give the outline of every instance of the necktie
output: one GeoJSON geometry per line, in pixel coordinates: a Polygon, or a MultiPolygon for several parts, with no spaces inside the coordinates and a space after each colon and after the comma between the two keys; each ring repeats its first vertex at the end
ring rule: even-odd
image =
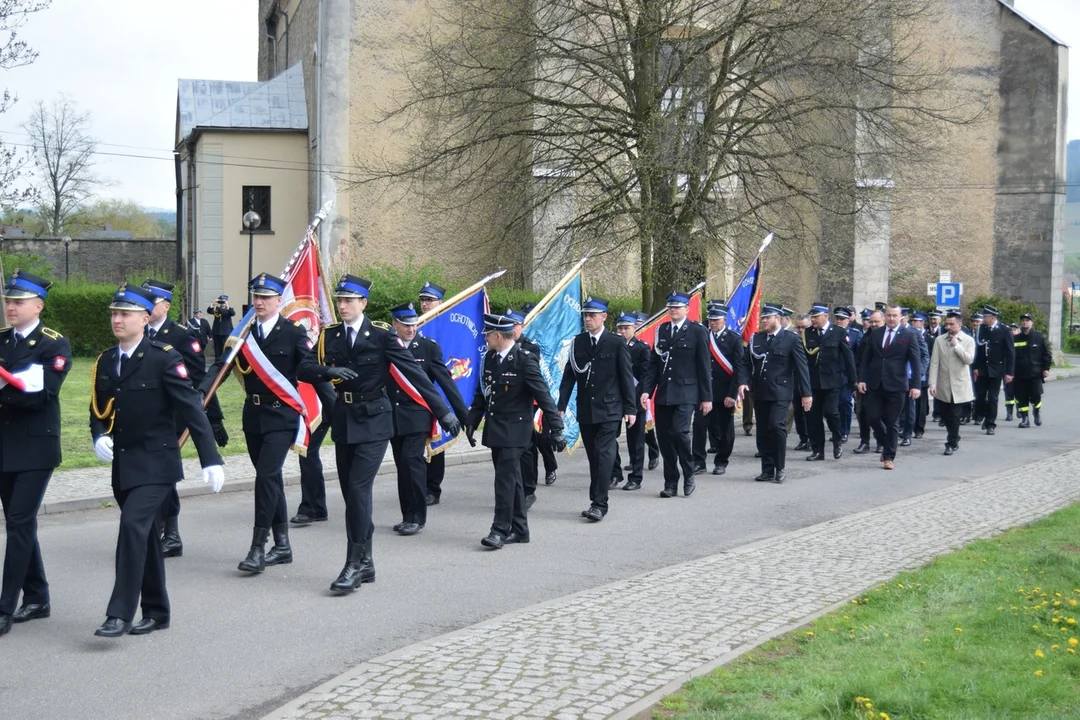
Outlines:
{"type": "Polygon", "coordinates": [[[17,347],[20,342],[22,342],[24,338],[21,333],[16,332],[14,335],[14,339],[15,347],[17,347]]]}
{"type": "Polygon", "coordinates": [[[773,334],[769,334],[768,336],[767,334],[767,347],[771,347],[771,345],[775,336],[773,334]]]}
{"type": "Polygon", "coordinates": [[[595,350],[597,345],[597,339],[595,336],[591,336],[591,346],[593,350],[595,350]]]}
{"type": "Polygon", "coordinates": [[[352,348],[355,338],[355,331],[353,327],[349,326],[347,328],[347,342],[349,347],[352,348]]]}
{"type": "Polygon", "coordinates": [[[127,362],[129,358],[126,354],[121,353],[120,360],[120,364],[119,362],[120,367],[119,374],[122,375],[127,362]]]}
{"type": "Polygon", "coordinates": [[[158,331],[152,328],[148,328],[148,335],[151,340],[154,340],[156,336],[157,332],[158,331]]]}
{"type": "Polygon", "coordinates": [[[887,329],[885,340],[884,344],[883,349],[887,350],[891,343],[891,338],[893,331],[892,329],[887,329]]]}

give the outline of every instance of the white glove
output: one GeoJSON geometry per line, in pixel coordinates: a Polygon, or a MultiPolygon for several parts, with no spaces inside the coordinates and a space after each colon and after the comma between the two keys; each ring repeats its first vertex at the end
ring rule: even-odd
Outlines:
{"type": "Polygon", "coordinates": [[[222,489],[225,479],[223,466],[218,465],[204,467],[202,470],[202,481],[210,485],[212,492],[217,493],[222,489]]]}
{"type": "Polygon", "coordinates": [[[99,460],[103,462],[112,462],[113,458],[113,441],[111,437],[107,435],[102,435],[97,438],[94,444],[94,451],[99,460]]]}

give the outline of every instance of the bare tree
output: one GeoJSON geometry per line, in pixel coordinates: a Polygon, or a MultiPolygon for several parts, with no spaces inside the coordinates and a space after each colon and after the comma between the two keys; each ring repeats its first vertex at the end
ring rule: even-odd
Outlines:
{"type": "Polygon", "coordinates": [[[668,289],[699,280],[705,255],[719,250],[740,254],[739,239],[752,236],[754,250],[765,230],[777,230],[778,243],[796,247],[857,213],[871,195],[860,193],[860,178],[889,179],[893,162],[931,156],[944,126],[975,120],[984,100],[954,85],[946,56],[926,51],[920,31],[934,22],[939,3],[927,0],[454,0],[430,3],[431,22],[411,38],[401,70],[409,78],[409,93],[386,111],[379,122],[404,130],[410,146],[405,160],[360,163],[359,183],[407,184],[431,211],[446,219],[453,211],[483,218],[493,237],[477,237],[476,246],[520,246],[532,242],[534,229],[556,204],[560,210],[555,242],[531,252],[561,261],[595,245],[603,252],[639,251],[644,306],[655,307],[668,289]]]}
{"type": "MultiPolygon", "coordinates": [[[[48,7],[52,0],[0,0],[0,69],[7,70],[31,64],[36,60],[38,53],[19,37],[18,32],[28,20],[29,16],[48,7]]],[[[36,199],[32,188],[18,187],[23,169],[30,159],[29,154],[6,145],[0,139],[0,207],[9,208],[36,199]]],[[[0,114],[4,113],[18,100],[6,87],[0,99],[0,114]]]]}
{"type": "Polygon", "coordinates": [[[46,234],[61,235],[82,206],[102,183],[92,172],[97,142],[89,133],[89,114],[78,110],[74,103],[61,96],[50,105],[40,101],[35,105],[32,116],[22,125],[31,139],[34,163],[38,171],[38,190],[40,194],[40,210],[46,234]]]}

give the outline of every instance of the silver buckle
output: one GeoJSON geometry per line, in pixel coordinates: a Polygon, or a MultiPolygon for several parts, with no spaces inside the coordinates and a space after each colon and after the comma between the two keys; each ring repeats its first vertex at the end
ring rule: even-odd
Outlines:
{"type": "Polygon", "coordinates": [[[352,391],[344,391],[343,396],[344,402],[348,404],[352,404],[353,400],[352,391]]]}
{"type": "Polygon", "coordinates": [[[261,403],[260,396],[257,394],[253,394],[251,397],[253,404],[257,406],[261,405],[261,403]]]}

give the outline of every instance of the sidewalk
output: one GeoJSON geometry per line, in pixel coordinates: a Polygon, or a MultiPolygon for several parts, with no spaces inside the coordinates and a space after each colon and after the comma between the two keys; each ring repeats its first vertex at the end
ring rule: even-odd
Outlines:
{"type": "Polygon", "coordinates": [[[937,555],[1041,517],[1080,499],[1080,487],[1073,482],[1080,449],[1049,459],[803,529],[706,558],[681,564],[530,607],[372,659],[272,712],[266,718],[386,718],[552,718],[570,720],[633,717],[692,678],[730,660],[766,640],[802,624],[902,570],[918,567],[937,555]]]}
{"type": "MultiPolygon", "coordinates": [[[[111,486],[111,469],[107,464],[99,467],[56,471],[51,480],[41,508],[42,513],[66,512],[96,507],[113,501],[111,486]]],[[[254,469],[246,454],[225,457],[226,484],[221,492],[253,490],[254,484],[254,469]]],[[[489,461],[490,452],[478,444],[477,448],[471,449],[462,435],[447,452],[447,465],[489,461]]],[[[201,472],[197,459],[184,460],[185,481],[178,485],[181,497],[210,492],[201,482],[201,472]]],[[[328,437],[323,445],[321,455],[325,470],[324,474],[327,481],[336,480],[332,445],[328,437]]],[[[1048,381],[1080,377],[1080,357],[1072,356],[1073,367],[1052,370],[1048,381]]],[[[285,485],[289,486],[299,484],[298,457],[290,453],[285,466],[285,485]]],[[[395,472],[390,449],[378,474],[395,472]]]]}

